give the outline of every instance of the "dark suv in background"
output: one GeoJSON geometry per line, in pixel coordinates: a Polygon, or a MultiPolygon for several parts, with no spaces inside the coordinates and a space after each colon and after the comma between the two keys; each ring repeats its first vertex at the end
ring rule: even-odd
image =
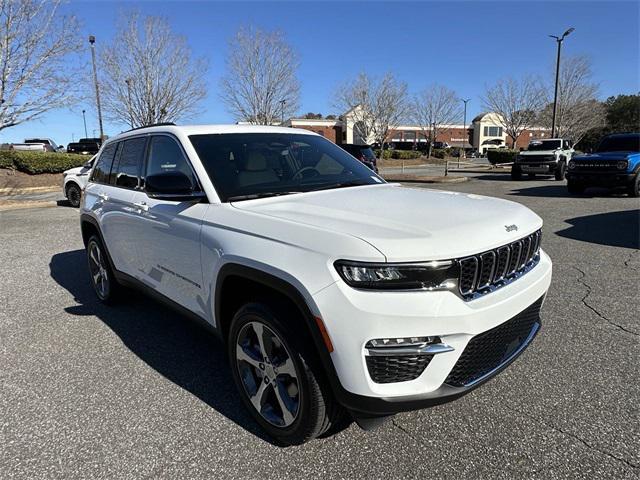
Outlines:
{"type": "Polygon", "coordinates": [[[344,144],[338,145],[372,170],[378,174],[377,159],[372,148],[368,145],[344,144]]]}
{"type": "Polygon", "coordinates": [[[87,155],[93,155],[97,154],[101,146],[102,142],[101,138],[82,138],[77,142],[72,142],[67,145],[67,153],[73,153],[87,155]]]}

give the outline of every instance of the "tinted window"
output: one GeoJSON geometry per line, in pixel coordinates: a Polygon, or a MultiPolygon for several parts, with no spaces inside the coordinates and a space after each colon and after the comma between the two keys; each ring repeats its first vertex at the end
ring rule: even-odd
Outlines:
{"type": "Polygon", "coordinates": [[[179,144],[172,137],[161,135],[163,136],[153,136],[150,141],[149,148],[148,162],[146,176],[170,172],[181,172],[191,178],[194,185],[198,183],[188,162],[179,144]]]}
{"type": "Polygon", "coordinates": [[[561,140],[543,140],[541,141],[532,141],[529,145],[527,151],[540,151],[553,150],[561,148],[561,140]]]}
{"type": "Polygon", "coordinates": [[[134,188],[138,186],[141,168],[147,138],[141,137],[139,138],[129,139],[121,142],[121,151],[116,165],[111,171],[110,184],[121,187],[128,188],[134,188]]]}
{"type": "Polygon", "coordinates": [[[104,148],[98,159],[93,171],[91,181],[99,183],[108,183],[112,164],[115,156],[117,145],[116,143],[111,143],[104,148]]]}
{"type": "Polygon", "coordinates": [[[347,186],[382,183],[382,180],[341,148],[323,138],[313,135],[269,133],[251,133],[247,134],[221,134],[193,135],[190,139],[223,202],[235,197],[278,195],[291,192],[309,191],[347,186]]]}
{"type": "Polygon", "coordinates": [[[619,151],[640,152],[640,135],[626,135],[622,136],[615,136],[605,137],[601,142],[596,151],[599,152],[614,152],[619,151]]]}

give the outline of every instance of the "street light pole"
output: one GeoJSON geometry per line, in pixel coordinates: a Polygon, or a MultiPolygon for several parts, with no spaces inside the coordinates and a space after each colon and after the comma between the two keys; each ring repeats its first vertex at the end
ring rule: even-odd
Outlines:
{"type": "Polygon", "coordinates": [[[558,94],[561,51],[562,42],[565,38],[575,30],[573,27],[566,30],[561,37],[550,35],[548,36],[554,38],[557,43],[557,56],[556,67],[555,80],[554,99],[553,106],[552,123],[552,127],[551,132],[552,138],[556,137],[557,104],[558,94]]]}
{"type": "MultiPolygon", "coordinates": [[[[466,123],[467,103],[471,100],[469,99],[461,99],[461,100],[464,104],[463,128],[463,139],[462,156],[463,154],[465,159],[466,157],[466,152],[464,146],[466,142],[467,137],[468,137],[466,129],[466,123]]],[[[459,167],[459,159],[458,161],[458,169],[459,167]]],[[[457,158],[460,158],[460,154],[459,157],[457,158]]]]}
{"type": "Polygon", "coordinates": [[[128,107],[130,119],[130,126],[133,130],[134,126],[133,113],[132,106],[131,85],[132,80],[128,77],[125,81],[125,82],[127,86],[128,94],[128,107]]]}
{"type": "Polygon", "coordinates": [[[82,111],[83,119],[84,126],[85,138],[88,138],[87,127],[86,121],[86,117],[85,112],[86,114],[86,110],[83,109],[82,111]]]}
{"type": "Polygon", "coordinates": [[[104,136],[102,116],[100,99],[98,82],[97,75],[95,55],[95,36],[90,34],[89,39],[92,57],[93,71],[94,82],[96,94],[96,99],[98,118],[99,127],[101,140],[104,140],[104,136]]]}
{"type": "Polygon", "coordinates": [[[280,99],[281,107],[281,125],[279,126],[283,126],[284,122],[284,112],[286,101],[286,99],[282,99],[281,101],[280,99]]]}

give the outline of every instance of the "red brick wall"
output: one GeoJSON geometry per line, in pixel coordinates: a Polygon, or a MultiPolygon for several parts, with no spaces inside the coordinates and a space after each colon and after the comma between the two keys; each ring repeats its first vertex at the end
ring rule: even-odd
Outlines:
{"type": "Polygon", "coordinates": [[[295,125],[295,129],[296,128],[306,129],[312,131],[321,135],[333,142],[338,144],[342,143],[342,130],[340,126],[334,126],[330,127],[326,126],[315,126],[295,125]]]}
{"type": "MultiPolygon", "coordinates": [[[[469,143],[473,144],[473,130],[467,127],[466,134],[463,128],[453,128],[442,131],[439,131],[436,137],[436,141],[445,142],[451,144],[454,142],[459,144],[459,140],[451,140],[454,139],[459,139],[466,138],[469,143]]],[[[401,138],[404,142],[406,140],[403,134],[402,136],[402,131],[391,130],[389,135],[388,140],[401,138]]],[[[422,131],[415,131],[416,138],[423,138],[423,134],[422,131]]]]}

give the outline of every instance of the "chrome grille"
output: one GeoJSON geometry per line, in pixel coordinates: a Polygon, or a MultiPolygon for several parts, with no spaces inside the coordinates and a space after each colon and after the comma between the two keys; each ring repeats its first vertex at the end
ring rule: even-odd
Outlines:
{"type": "Polygon", "coordinates": [[[481,294],[502,285],[516,276],[522,273],[538,259],[541,240],[541,231],[539,230],[521,239],[499,248],[461,259],[458,262],[460,267],[459,286],[460,293],[467,299],[473,298],[477,294],[481,294]]]}

